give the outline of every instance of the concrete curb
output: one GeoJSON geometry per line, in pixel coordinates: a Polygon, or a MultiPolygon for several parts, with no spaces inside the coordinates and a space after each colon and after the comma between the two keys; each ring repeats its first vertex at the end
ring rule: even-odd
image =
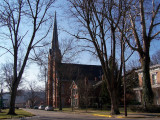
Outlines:
{"type": "Polygon", "coordinates": [[[106,115],[97,114],[93,114],[93,116],[103,117],[112,118],[127,118],[127,117],[119,115],[118,116],[106,115]]]}
{"type": "Polygon", "coordinates": [[[155,118],[160,117],[160,115],[148,115],[146,114],[140,115],[136,114],[138,115],[132,115],[132,114],[127,116],[121,115],[105,115],[97,114],[93,114],[91,115],[100,117],[113,118],[155,118]]]}
{"type": "Polygon", "coordinates": [[[93,114],[93,116],[97,116],[102,117],[112,118],[114,116],[110,115],[103,115],[97,114],[93,114]]]}

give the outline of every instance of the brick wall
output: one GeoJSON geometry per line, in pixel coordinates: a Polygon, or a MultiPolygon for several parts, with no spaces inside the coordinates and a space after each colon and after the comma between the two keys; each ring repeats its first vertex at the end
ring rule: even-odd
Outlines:
{"type": "MultiPolygon", "coordinates": [[[[150,73],[151,85],[153,85],[152,74],[156,74],[157,78],[157,84],[160,84],[160,71],[156,71],[158,70],[154,71],[153,71],[150,73]]],[[[142,87],[143,81],[142,83],[143,74],[141,73],[138,74],[139,82],[139,86],[142,87]]]]}

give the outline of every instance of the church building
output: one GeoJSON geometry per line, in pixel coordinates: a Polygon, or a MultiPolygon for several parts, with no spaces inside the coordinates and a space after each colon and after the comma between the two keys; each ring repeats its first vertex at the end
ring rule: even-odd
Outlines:
{"type": "Polygon", "coordinates": [[[56,16],[56,12],[55,14],[54,23],[53,34],[52,43],[51,47],[49,51],[48,60],[48,77],[46,94],[47,105],[56,108],[60,106],[58,105],[62,105],[62,107],[68,107],[72,106],[77,107],[84,106],[86,102],[86,100],[88,105],[92,104],[95,100],[97,96],[95,95],[94,94],[93,86],[100,81],[101,81],[102,71],[102,67],[97,65],[90,65],[76,64],[66,63],[62,63],[62,59],[61,52],[59,47],[58,38],[57,23],[56,16]]]}

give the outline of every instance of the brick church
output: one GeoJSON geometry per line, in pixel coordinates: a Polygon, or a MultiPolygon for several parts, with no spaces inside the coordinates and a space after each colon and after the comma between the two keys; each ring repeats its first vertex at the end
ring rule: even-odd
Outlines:
{"type": "Polygon", "coordinates": [[[92,104],[97,98],[96,92],[100,90],[94,90],[93,87],[96,83],[97,84],[100,80],[101,82],[102,70],[101,66],[93,65],[72,64],[68,63],[63,63],[61,62],[62,58],[61,56],[61,52],[59,48],[58,37],[57,25],[56,16],[56,12],[55,15],[54,22],[53,35],[51,49],[49,50],[48,61],[48,73],[47,90],[46,94],[47,105],[55,108],[59,107],[59,106],[61,102],[62,107],[71,107],[69,106],[79,107],[85,105],[87,98],[87,104],[92,104]]]}

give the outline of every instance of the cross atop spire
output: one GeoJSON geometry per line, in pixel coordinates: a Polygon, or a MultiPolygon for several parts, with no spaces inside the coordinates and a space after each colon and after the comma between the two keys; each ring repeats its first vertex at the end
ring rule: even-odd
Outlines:
{"type": "Polygon", "coordinates": [[[55,13],[54,20],[53,33],[52,44],[51,48],[52,47],[51,49],[55,51],[57,49],[59,49],[58,40],[58,36],[57,25],[56,14],[56,10],[55,13]]]}

